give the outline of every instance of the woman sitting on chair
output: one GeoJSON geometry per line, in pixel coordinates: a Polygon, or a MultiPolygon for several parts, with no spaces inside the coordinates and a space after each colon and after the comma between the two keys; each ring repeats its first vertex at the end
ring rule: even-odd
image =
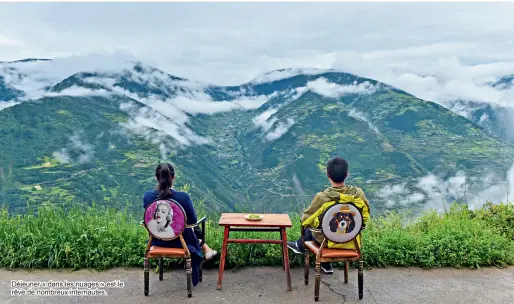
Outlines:
{"type": "MultiPolygon", "coordinates": [[[[157,199],[172,199],[182,206],[187,216],[187,225],[193,225],[197,223],[197,216],[189,195],[183,192],[179,192],[172,188],[172,183],[174,179],[174,169],[170,163],[162,163],[157,166],[155,175],[158,182],[157,189],[146,191],[143,200],[143,207],[145,208],[157,199]]],[[[184,240],[191,254],[192,268],[192,282],[195,287],[198,283],[199,279],[199,272],[202,256],[202,250],[200,247],[197,232],[187,227],[182,234],[184,240]]],[[[167,204],[163,204],[161,209],[157,208],[154,215],[154,219],[147,223],[150,225],[158,225],[163,231],[161,233],[168,234],[166,229],[171,223],[172,213],[167,204]]],[[[152,239],[152,246],[156,246],[172,248],[183,248],[179,238],[170,241],[166,241],[157,239],[152,239]]],[[[211,258],[217,253],[205,244],[204,245],[205,255],[207,259],[211,258]]],[[[171,236],[165,235],[166,239],[171,236]]]]}

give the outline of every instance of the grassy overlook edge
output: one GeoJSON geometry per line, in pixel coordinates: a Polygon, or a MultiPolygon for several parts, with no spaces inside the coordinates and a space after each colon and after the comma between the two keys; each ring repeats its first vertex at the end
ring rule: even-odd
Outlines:
{"type": "MultiPolygon", "coordinates": [[[[54,268],[70,268],[74,270],[85,268],[103,270],[114,267],[142,267],[145,247],[148,235],[145,229],[138,224],[142,215],[130,213],[126,210],[96,206],[43,204],[31,213],[12,215],[5,209],[0,209],[0,241],[3,253],[0,257],[0,267],[37,269],[54,268]]],[[[388,212],[382,215],[372,217],[364,233],[363,253],[366,267],[417,266],[425,268],[442,267],[461,267],[476,268],[488,266],[503,267],[514,264],[514,204],[509,202],[497,204],[487,203],[475,210],[469,210],[466,205],[452,204],[442,214],[431,210],[414,219],[409,213],[388,212]]],[[[228,246],[227,267],[264,266],[278,265],[282,263],[280,246],[271,246],[260,244],[228,246]]],[[[220,214],[208,213],[200,201],[195,203],[198,216],[207,216],[207,243],[217,251],[221,248],[223,229],[216,224],[220,214]]],[[[299,213],[289,213],[294,226],[287,230],[289,240],[296,240],[300,234],[299,213]]],[[[297,255],[291,255],[291,266],[299,266],[304,259],[297,255]]],[[[272,233],[261,234],[252,237],[279,238],[272,233]]],[[[208,262],[204,267],[217,267],[218,259],[208,262]]],[[[242,232],[237,232],[234,237],[241,236],[242,232]]]]}

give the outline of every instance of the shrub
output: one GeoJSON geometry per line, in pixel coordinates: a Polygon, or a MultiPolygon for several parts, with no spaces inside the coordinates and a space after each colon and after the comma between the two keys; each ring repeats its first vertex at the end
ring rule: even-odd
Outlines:
{"type": "Polygon", "coordinates": [[[489,202],[487,202],[484,206],[476,211],[476,217],[487,222],[491,226],[504,236],[514,241],[514,204],[510,203],[501,203],[496,205],[489,202]]]}
{"type": "MultiPolygon", "coordinates": [[[[0,267],[17,268],[92,268],[101,270],[113,267],[142,267],[143,255],[148,236],[146,230],[138,225],[140,217],[135,217],[127,211],[91,206],[73,206],[69,208],[48,204],[39,207],[35,214],[11,215],[5,210],[0,210],[0,243],[3,253],[0,257],[0,267]]],[[[468,210],[465,206],[454,205],[445,213],[428,212],[413,221],[407,222],[410,214],[392,212],[372,218],[363,233],[364,239],[363,253],[366,267],[406,266],[435,267],[461,267],[502,266],[514,264],[514,207],[511,202],[495,205],[489,203],[474,211],[468,210]]],[[[280,246],[262,244],[230,245],[227,260],[227,267],[278,265],[282,263],[280,246]]],[[[207,244],[220,251],[224,228],[217,225],[218,215],[211,215],[207,225],[207,244]]],[[[296,239],[300,237],[299,214],[290,214],[294,226],[288,230],[288,240],[296,239]]],[[[245,237],[279,238],[278,233],[265,233],[245,237]]],[[[301,256],[291,255],[292,265],[299,265],[304,261],[301,256]]],[[[240,237],[247,232],[232,233],[230,237],[240,237]]],[[[217,262],[210,262],[206,266],[217,266],[217,262]]],[[[208,214],[200,210],[199,214],[208,214]]]]}

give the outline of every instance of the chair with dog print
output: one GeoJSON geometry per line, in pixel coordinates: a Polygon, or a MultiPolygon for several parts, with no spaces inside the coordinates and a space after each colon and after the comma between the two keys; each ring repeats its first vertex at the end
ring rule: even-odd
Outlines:
{"type": "MultiPolygon", "coordinates": [[[[159,280],[163,280],[163,258],[178,259],[184,259],[186,267],[188,297],[192,297],[192,274],[191,255],[182,235],[185,229],[194,228],[201,224],[202,226],[202,233],[200,247],[205,241],[205,216],[194,225],[186,225],[187,221],[186,213],[180,204],[171,199],[157,199],[146,207],[144,215],[144,219],[140,224],[146,228],[149,234],[149,240],[145,251],[144,260],[144,293],[146,297],[149,292],[149,259],[158,259],[159,280]],[[165,241],[170,241],[179,238],[183,248],[173,248],[154,246],[151,245],[153,238],[165,241]]],[[[202,281],[202,269],[200,264],[199,281],[202,281]]]]}
{"type": "Polygon", "coordinates": [[[321,218],[320,225],[321,229],[315,229],[307,227],[313,232],[320,232],[325,236],[320,247],[315,241],[304,241],[304,229],[302,229],[302,240],[305,250],[305,265],[304,276],[305,285],[308,285],[310,256],[310,252],[316,256],[315,265],[315,286],[314,290],[315,296],[315,302],[319,301],[320,279],[320,264],[323,262],[345,262],[344,275],[344,282],[348,283],[349,262],[354,261],[358,261],[358,289],[359,299],[363,299],[363,259],[361,249],[362,241],[360,234],[363,228],[363,217],[361,211],[353,203],[336,203],[323,212],[321,218]],[[355,250],[333,248],[350,242],[353,242],[355,250]],[[331,248],[326,248],[329,244],[331,248]],[[360,241],[358,240],[359,235],[360,241]]]}

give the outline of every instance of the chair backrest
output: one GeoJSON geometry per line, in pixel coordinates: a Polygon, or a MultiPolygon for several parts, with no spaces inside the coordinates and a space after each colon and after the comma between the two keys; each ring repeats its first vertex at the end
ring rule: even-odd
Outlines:
{"type": "Polygon", "coordinates": [[[327,239],[335,243],[345,243],[354,240],[363,228],[363,217],[361,212],[353,203],[337,203],[330,207],[322,214],[321,223],[321,230],[327,239]]]}
{"type": "Polygon", "coordinates": [[[161,240],[170,241],[180,236],[186,228],[187,218],[184,210],[181,205],[172,199],[156,199],[146,207],[144,214],[144,220],[145,226],[151,236],[161,240]]]}

